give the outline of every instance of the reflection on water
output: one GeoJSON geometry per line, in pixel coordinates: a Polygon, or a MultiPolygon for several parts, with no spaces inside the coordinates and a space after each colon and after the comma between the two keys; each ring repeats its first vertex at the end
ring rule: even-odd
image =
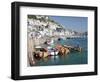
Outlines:
{"type": "Polygon", "coordinates": [[[87,60],[87,52],[81,52],[83,53],[77,52],[75,53],[71,53],[67,55],[58,56],[60,55],[56,56],[51,56],[38,60],[36,60],[36,62],[35,66],[42,66],[55,65],[67,65],[80,64],[87,64],[88,63],[87,60]]]}

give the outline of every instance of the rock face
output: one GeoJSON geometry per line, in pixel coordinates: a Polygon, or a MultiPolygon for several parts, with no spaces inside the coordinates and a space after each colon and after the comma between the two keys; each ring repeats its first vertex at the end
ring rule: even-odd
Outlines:
{"type": "Polygon", "coordinates": [[[68,48],[61,46],[59,50],[57,51],[59,51],[58,54],[61,55],[65,55],[70,53],[70,50],[68,48]]]}

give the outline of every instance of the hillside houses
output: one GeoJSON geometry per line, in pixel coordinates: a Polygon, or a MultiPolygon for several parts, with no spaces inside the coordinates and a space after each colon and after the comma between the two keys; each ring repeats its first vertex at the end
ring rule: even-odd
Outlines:
{"type": "Polygon", "coordinates": [[[27,26],[28,30],[28,34],[32,36],[28,36],[31,37],[37,37],[35,36],[42,38],[40,37],[50,36],[48,37],[53,36],[67,36],[65,37],[75,36],[76,32],[71,30],[69,30],[63,26],[59,24],[55,21],[49,18],[49,16],[44,16],[38,15],[34,16],[36,15],[30,15],[27,20],[28,20],[28,24],[27,22],[28,28],[27,26]]]}

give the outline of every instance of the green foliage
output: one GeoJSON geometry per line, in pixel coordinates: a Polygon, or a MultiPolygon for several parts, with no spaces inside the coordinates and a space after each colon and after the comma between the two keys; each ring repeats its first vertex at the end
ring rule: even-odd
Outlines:
{"type": "Polygon", "coordinates": [[[28,15],[28,18],[31,19],[37,19],[35,15],[28,15]]]}

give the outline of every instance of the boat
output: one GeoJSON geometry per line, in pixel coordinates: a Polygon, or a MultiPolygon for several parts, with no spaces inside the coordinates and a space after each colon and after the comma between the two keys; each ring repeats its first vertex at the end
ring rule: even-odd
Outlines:
{"type": "Polygon", "coordinates": [[[53,56],[58,54],[58,52],[54,47],[53,49],[50,45],[49,47],[47,47],[48,52],[50,56],[53,56]]]}
{"type": "Polygon", "coordinates": [[[53,51],[49,51],[49,55],[51,56],[55,56],[58,55],[58,51],[57,51],[51,50],[53,51]]]}

